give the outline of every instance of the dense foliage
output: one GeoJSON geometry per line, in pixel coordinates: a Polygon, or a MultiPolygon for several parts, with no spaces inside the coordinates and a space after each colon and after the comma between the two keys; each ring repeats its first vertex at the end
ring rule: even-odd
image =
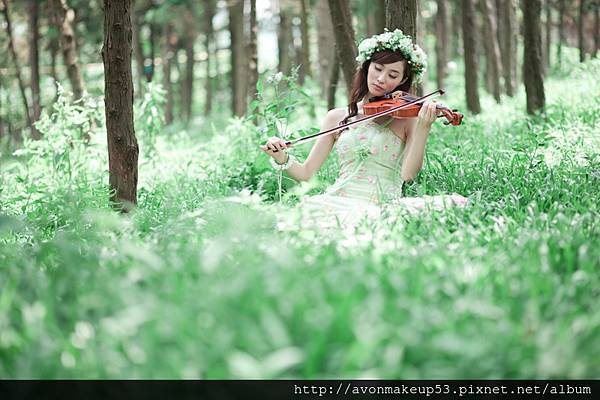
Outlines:
{"type": "MultiPolygon", "coordinates": [[[[138,209],[130,215],[116,215],[108,205],[106,137],[102,127],[102,102],[72,104],[64,94],[38,126],[45,139],[26,142],[12,158],[3,160],[0,190],[0,376],[26,378],[327,378],[331,377],[432,378],[591,378],[600,375],[600,312],[598,308],[599,267],[600,109],[598,72],[598,59],[583,65],[566,65],[547,80],[547,114],[533,118],[525,117],[523,92],[499,105],[484,96],[482,115],[468,115],[459,129],[434,125],[424,168],[407,195],[459,192],[473,201],[468,209],[410,215],[401,211],[378,221],[367,221],[355,231],[323,236],[319,231],[301,225],[294,204],[301,193],[317,193],[336,178],[336,156],[330,157],[316,181],[298,186],[283,176],[281,203],[278,196],[278,178],[257,145],[287,122],[290,130],[319,125],[314,116],[325,112],[302,100],[302,89],[280,76],[261,83],[261,100],[255,104],[257,119],[231,119],[223,130],[216,121],[204,121],[202,132],[162,130],[161,87],[152,87],[136,106],[136,129],[141,149],[138,209]],[[97,117],[99,125],[87,144],[82,136],[97,117]]],[[[450,105],[464,104],[457,72],[449,84],[450,105]]],[[[310,145],[295,150],[300,159],[306,156],[310,145]]]]}

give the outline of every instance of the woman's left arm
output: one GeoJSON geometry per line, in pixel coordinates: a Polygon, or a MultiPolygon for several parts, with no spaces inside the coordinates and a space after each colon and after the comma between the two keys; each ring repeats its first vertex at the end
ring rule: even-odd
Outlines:
{"type": "Polygon", "coordinates": [[[437,116],[436,104],[430,101],[426,101],[421,108],[417,118],[409,120],[406,135],[406,141],[401,172],[401,177],[403,181],[411,181],[415,179],[422,167],[425,151],[426,144],[431,127],[437,116]]]}

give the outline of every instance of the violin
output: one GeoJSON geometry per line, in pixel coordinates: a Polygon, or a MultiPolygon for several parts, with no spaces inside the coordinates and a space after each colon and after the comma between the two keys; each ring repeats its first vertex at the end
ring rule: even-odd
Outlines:
{"type": "MultiPolygon", "coordinates": [[[[369,121],[385,115],[390,115],[396,118],[408,118],[417,117],[422,104],[426,99],[436,97],[445,93],[441,88],[435,91],[421,97],[416,96],[400,91],[395,92],[373,99],[379,99],[383,98],[383,100],[377,100],[372,103],[363,105],[363,111],[367,116],[358,120],[341,125],[324,131],[309,135],[290,141],[284,142],[288,146],[314,139],[320,136],[335,133],[344,130],[353,125],[369,121]],[[406,112],[402,111],[409,110],[406,112]]],[[[463,115],[454,110],[449,109],[440,103],[435,107],[443,113],[440,117],[445,116],[448,121],[444,121],[445,124],[460,125],[462,121],[463,115]]],[[[278,150],[273,150],[273,152],[278,152],[278,150]]]]}
{"type": "MultiPolygon", "coordinates": [[[[399,90],[398,91],[382,96],[370,98],[367,104],[363,105],[363,111],[365,115],[371,115],[386,111],[397,106],[419,99],[419,97],[399,90]]],[[[462,124],[463,115],[456,109],[452,110],[440,103],[436,103],[436,111],[443,113],[438,117],[445,117],[447,121],[444,121],[445,126],[451,124],[455,126],[462,124]]],[[[423,103],[414,103],[406,107],[398,109],[387,115],[399,119],[417,117],[423,103]]],[[[440,94],[444,94],[443,89],[440,94]]]]}

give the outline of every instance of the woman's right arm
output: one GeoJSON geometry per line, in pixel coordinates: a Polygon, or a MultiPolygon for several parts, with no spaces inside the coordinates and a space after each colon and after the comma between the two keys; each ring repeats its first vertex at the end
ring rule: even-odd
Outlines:
{"type": "MultiPolygon", "coordinates": [[[[318,138],[312,148],[306,160],[302,163],[296,162],[292,163],[286,171],[289,176],[298,181],[308,181],[322,166],[333,147],[334,143],[334,139],[333,134],[323,135],[318,138]]],[[[261,149],[274,158],[279,163],[285,162],[285,157],[281,159],[283,155],[283,149],[290,147],[285,145],[285,141],[279,138],[272,137],[265,146],[261,146],[261,149]],[[277,148],[278,152],[272,150],[277,148]]],[[[327,130],[336,127],[343,118],[343,110],[335,109],[329,111],[322,122],[321,131],[327,130]]]]}

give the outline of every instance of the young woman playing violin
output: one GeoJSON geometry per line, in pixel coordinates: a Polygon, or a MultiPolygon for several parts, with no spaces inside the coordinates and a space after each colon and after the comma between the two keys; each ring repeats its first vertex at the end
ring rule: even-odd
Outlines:
{"type": "Polygon", "coordinates": [[[402,197],[401,188],[403,182],[413,180],[422,167],[427,140],[432,125],[438,115],[438,106],[435,101],[427,100],[421,103],[415,118],[395,118],[386,115],[355,124],[351,127],[335,131],[336,127],[366,118],[370,100],[375,100],[398,90],[408,92],[413,82],[421,79],[426,67],[425,53],[398,29],[368,38],[361,42],[357,59],[361,64],[355,75],[348,109],[338,108],[329,111],[322,122],[322,131],[331,130],[335,133],[319,136],[307,159],[302,164],[286,152],[291,143],[273,136],[260,148],[273,158],[272,163],[276,169],[285,170],[289,176],[298,181],[307,181],[319,170],[334,147],[339,152],[340,172],[337,181],[321,195],[304,197],[300,205],[323,226],[355,224],[364,217],[378,218],[383,204],[404,207],[410,211],[431,207],[438,208],[453,205],[463,206],[468,200],[458,194],[420,197],[416,198],[402,197]]]}

